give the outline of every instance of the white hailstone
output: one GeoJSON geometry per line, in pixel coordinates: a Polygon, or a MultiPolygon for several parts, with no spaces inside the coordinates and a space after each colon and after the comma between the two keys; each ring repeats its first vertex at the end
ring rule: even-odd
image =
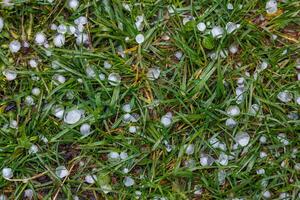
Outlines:
{"type": "Polygon", "coordinates": [[[194,187],[194,195],[201,195],[203,192],[203,188],[202,190],[201,186],[197,185],[195,186],[194,187]]]}
{"type": "Polygon", "coordinates": [[[48,143],[48,139],[43,135],[41,135],[39,136],[40,140],[42,140],[46,145],[48,143]]]}
{"type": "Polygon", "coordinates": [[[300,163],[296,163],[294,166],[294,168],[296,171],[300,171],[300,163]]]}
{"type": "Polygon", "coordinates": [[[142,16],[137,16],[136,19],[135,25],[138,31],[140,31],[144,28],[143,27],[144,16],[140,15],[142,16]]]}
{"type": "Polygon", "coordinates": [[[138,44],[139,44],[143,43],[145,39],[143,34],[140,34],[136,35],[135,39],[138,44]]]}
{"type": "Polygon", "coordinates": [[[85,70],[86,74],[88,78],[92,78],[96,77],[96,73],[94,69],[91,67],[87,67],[85,70]]]}
{"type": "Polygon", "coordinates": [[[232,3],[228,3],[227,6],[228,11],[229,10],[233,10],[234,8],[232,3]]]}
{"type": "Polygon", "coordinates": [[[258,169],[257,171],[256,169],[256,173],[259,175],[265,174],[265,170],[263,169],[258,169]]]}
{"type": "Polygon", "coordinates": [[[265,8],[267,13],[269,14],[273,14],[277,12],[277,1],[275,0],[269,0],[266,4],[265,8]]]}
{"type": "Polygon", "coordinates": [[[263,197],[267,199],[271,198],[271,196],[272,196],[270,191],[267,190],[263,192],[262,195],[263,197]]]}
{"type": "Polygon", "coordinates": [[[230,53],[235,54],[238,52],[238,45],[234,43],[230,45],[229,48],[230,53]]]}
{"type": "Polygon", "coordinates": [[[133,186],[135,183],[134,179],[133,179],[130,177],[125,177],[123,181],[124,185],[127,187],[133,186]]]}
{"type": "Polygon", "coordinates": [[[204,32],[206,30],[206,26],[205,23],[201,22],[197,24],[197,28],[200,32],[204,32]]]}
{"type": "Polygon", "coordinates": [[[280,133],[277,137],[278,140],[284,145],[288,145],[289,143],[288,139],[287,139],[285,134],[284,133],[280,133]]]}
{"type": "Polygon", "coordinates": [[[97,180],[97,176],[95,175],[86,175],[85,178],[85,182],[89,184],[94,184],[97,180]]]}
{"type": "Polygon", "coordinates": [[[232,118],[228,118],[225,123],[226,126],[230,128],[233,128],[237,126],[237,122],[232,118]]]}
{"type": "Polygon", "coordinates": [[[31,92],[33,94],[31,95],[38,96],[39,96],[41,92],[39,88],[35,87],[36,88],[33,88],[31,92]]]}
{"type": "Polygon", "coordinates": [[[185,154],[186,153],[188,155],[192,155],[194,152],[194,144],[190,144],[186,146],[185,154]]]}
{"type": "Polygon", "coordinates": [[[1,32],[4,26],[4,21],[2,17],[0,17],[0,32],[1,32]]]}
{"type": "Polygon", "coordinates": [[[235,141],[241,146],[243,147],[247,146],[250,140],[250,137],[248,133],[244,132],[240,132],[238,133],[237,133],[235,137],[235,141]]]}
{"type": "Polygon", "coordinates": [[[223,28],[219,26],[214,26],[211,31],[211,33],[214,39],[215,38],[221,38],[223,36],[224,32],[223,28]]]}
{"type": "Polygon", "coordinates": [[[293,148],[292,151],[291,157],[294,158],[296,158],[298,151],[298,149],[297,148],[293,148]]]}
{"type": "Polygon", "coordinates": [[[267,138],[265,136],[261,136],[259,139],[259,141],[261,144],[265,144],[267,142],[267,138]]]}
{"type": "Polygon", "coordinates": [[[297,76],[297,80],[300,81],[300,73],[298,73],[297,76]]]}
{"type": "Polygon", "coordinates": [[[8,200],[7,196],[3,194],[0,194],[0,200],[8,200]]]}
{"type": "Polygon", "coordinates": [[[234,22],[228,22],[226,25],[226,30],[228,34],[229,32],[229,34],[233,32],[239,28],[240,26],[240,24],[232,23],[234,22]]]}
{"type": "Polygon", "coordinates": [[[30,47],[30,45],[27,41],[23,41],[23,47],[28,48],[30,47]]]}
{"type": "Polygon", "coordinates": [[[90,134],[90,130],[91,126],[87,123],[85,123],[81,125],[80,129],[80,133],[84,136],[89,135],[90,134]]]}
{"type": "Polygon", "coordinates": [[[279,198],[281,200],[285,199],[285,200],[289,199],[290,195],[288,193],[284,192],[282,193],[280,193],[279,198]]]}
{"type": "Polygon", "coordinates": [[[62,24],[60,24],[57,28],[57,32],[61,34],[66,34],[68,30],[66,25],[62,24]]]}
{"type": "Polygon", "coordinates": [[[33,190],[31,189],[26,189],[24,192],[24,196],[26,199],[30,199],[31,200],[33,197],[33,190]]]}
{"type": "Polygon", "coordinates": [[[135,126],[130,126],[129,128],[129,132],[132,133],[136,133],[137,131],[137,127],[135,126]]]}
{"type": "Polygon", "coordinates": [[[39,65],[38,64],[37,60],[33,59],[30,59],[29,62],[30,67],[35,68],[39,65]]]}
{"type": "Polygon", "coordinates": [[[173,148],[172,145],[171,145],[167,143],[166,145],[165,143],[166,150],[167,152],[171,152],[173,148]]]}
{"type": "Polygon", "coordinates": [[[260,106],[257,104],[252,104],[249,110],[249,113],[252,115],[257,115],[260,109],[260,106]]]}
{"type": "Polygon", "coordinates": [[[122,3],[123,8],[128,11],[131,11],[131,9],[130,5],[126,3],[122,3]]]}
{"type": "Polygon", "coordinates": [[[129,123],[131,121],[132,117],[132,115],[128,113],[127,113],[123,115],[123,120],[125,123],[129,123]]]}
{"type": "Polygon", "coordinates": [[[125,168],[122,170],[124,174],[127,174],[129,171],[129,169],[127,168],[125,168]]]}
{"type": "Polygon", "coordinates": [[[240,114],[240,110],[238,106],[229,106],[226,110],[226,112],[229,116],[234,117],[238,116],[240,114]]]}
{"type": "Polygon", "coordinates": [[[3,74],[6,78],[6,80],[11,81],[15,79],[16,79],[17,75],[16,71],[11,70],[7,69],[2,72],[3,74]]]}
{"type": "Polygon", "coordinates": [[[73,25],[69,25],[71,26],[68,26],[68,31],[67,32],[72,35],[76,33],[76,29],[73,25]]]}
{"type": "Polygon", "coordinates": [[[124,104],[122,107],[123,112],[130,113],[131,111],[131,105],[129,104],[124,104]]]}
{"type": "Polygon", "coordinates": [[[105,74],[101,73],[99,75],[99,79],[103,81],[103,79],[104,81],[106,77],[105,74]]]}
{"type": "Polygon", "coordinates": [[[59,119],[62,119],[65,111],[64,112],[64,108],[61,106],[57,105],[58,106],[54,106],[53,109],[52,114],[59,119]]]}
{"type": "Polygon", "coordinates": [[[55,169],[55,173],[59,178],[63,178],[69,175],[69,171],[67,170],[65,166],[60,166],[55,169]]]}
{"type": "Polygon", "coordinates": [[[109,83],[111,84],[109,85],[116,86],[120,85],[121,81],[121,76],[117,73],[113,73],[109,74],[108,79],[109,83]]]}
{"type": "Polygon", "coordinates": [[[218,148],[222,150],[222,151],[226,151],[227,149],[226,145],[223,143],[219,143],[218,148]]]}
{"type": "Polygon", "coordinates": [[[104,68],[106,69],[110,69],[112,66],[110,62],[108,61],[104,61],[104,68]]]}
{"type": "Polygon", "coordinates": [[[130,40],[131,39],[127,36],[126,38],[125,36],[125,42],[129,42],[130,40]]]}
{"type": "Polygon", "coordinates": [[[73,196],[73,200],[80,200],[78,196],[73,196]]]}
{"type": "Polygon", "coordinates": [[[180,51],[176,51],[175,53],[175,57],[179,60],[181,60],[182,56],[183,58],[183,53],[180,51]]]}
{"type": "Polygon", "coordinates": [[[76,43],[77,45],[86,44],[89,42],[89,38],[87,34],[85,33],[80,33],[76,38],[76,43]]]}
{"type": "Polygon", "coordinates": [[[2,170],[2,174],[3,178],[8,179],[12,178],[13,176],[13,172],[11,168],[3,168],[2,170]]]}
{"type": "Polygon", "coordinates": [[[220,170],[218,173],[218,179],[219,185],[224,185],[225,183],[225,181],[227,174],[224,170],[220,170]]]}
{"type": "Polygon", "coordinates": [[[64,118],[64,122],[68,124],[74,124],[80,121],[80,120],[82,116],[82,111],[81,111],[77,109],[74,109],[69,111],[65,114],[64,118]]]}
{"type": "Polygon", "coordinates": [[[128,154],[125,152],[121,152],[120,154],[120,158],[123,160],[127,159],[128,158],[128,154]]]}
{"type": "Polygon", "coordinates": [[[17,129],[18,127],[18,122],[15,120],[11,120],[10,123],[10,127],[9,125],[10,128],[17,129]]]}
{"type": "Polygon", "coordinates": [[[31,106],[35,104],[34,101],[33,97],[31,96],[26,96],[25,99],[25,103],[27,106],[31,106]]]}
{"type": "Polygon", "coordinates": [[[182,23],[183,21],[183,25],[185,25],[189,22],[195,19],[193,16],[186,16],[185,18],[184,16],[182,23]]]}
{"type": "Polygon", "coordinates": [[[263,62],[262,61],[258,67],[258,71],[262,71],[266,69],[268,66],[269,65],[268,62],[264,61],[263,62]]]}
{"type": "Polygon", "coordinates": [[[167,128],[168,126],[169,128],[172,123],[172,114],[171,113],[167,113],[167,114],[161,117],[161,122],[163,126],[167,128]]]}
{"type": "Polygon", "coordinates": [[[82,16],[78,17],[78,18],[74,20],[74,23],[77,25],[84,25],[88,23],[88,19],[84,16],[82,16]]]}
{"type": "Polygon", "coordinates": [[[229,158],[228,155],[223,152],[220,153],[222,154],[220,154],[218,159],[217,162],[221,165],[225,166],[228,165],[229,158]]]}
{"type": "Polygon", "coordinates": [[[211,166],[214,162],[214,158],[213,158],[209,155],[202,153],[201,152],[200,159],[200,164],[203,166],[211,166]]]}
{"type": "Polygon", "coordinates": [[[14,39],[11,43],[10,41],[9,48],[12,53],[17,53],[21,48],[21,43],[19,41],[15,40],[14,39]]]}
{"type": "Polygon", "coordinates": [[[79,1],[77,0],[69,0],[68,3],[68,7],[74,10],[76,10],[77,9],[79,5],[79,1]]]}
{"type": "Polygon", "coordinates": [[[118,161],[120,158],[120,154],[117,152],[110,152],[108,155],[109,160],[114,161],[118,161]]]}
{"type": "MultiPolygon", "coordinates": [[[[295,98],[296,103],[299,105],[300,105],[300,96],[299,96],[295,98]]],[[[300,76],[300,73],[299,74],[300,76]]]]}
{"type": "Polygon", "coordinates": [[[245,79],[243,77],[239,77],[241,78],[238,78],[237,83],[239,86],[243,86],[245,82],[245,79]]]}
{"type": "Polygon", "coordinates": [[[39,32],[35,35],[35,43],[38,45],[44,45],[42,44],[46,43],[46,37],[43,33],[39,32]]]}
{"type": "Polygon", "coordinates": [[[56,24],[51,24],[50,27],[50,29],[54,31],[58,29],[56,28],[58,28],[56,24]]]}
{"type": "Polygon", "coordinates": [[[53,38],[53,42],[54,46],[58,47],[62,47],[65,43],[65,36],[62,34],[58,34],[53,38]]]}
{"type": "Polygon", "coordinates": [[[149,69],[147,73],[147,78],[152,81],[158,79],[160,75],[160,69],[157,67],[153,68],[149,68],[149,69]]]}
{"type": "Polygon", "coordinates": [[[63,75],[57,74],[56,73],[53,77],[54,83],[57,85],[65,83],[66,79],[63,75]]]}
{"type": "Polygon", "coordinates": [[[218,148],[220,144],[220,142],[218,138],[214,137],[213,137],[209,139],[209,144],[214,148],[218,148]]]}
{"type": "Polygon", "coordinates": [[[35,154],[39,151],[38,146],[33,144],[29,149],[29,154],[35,154]]]}

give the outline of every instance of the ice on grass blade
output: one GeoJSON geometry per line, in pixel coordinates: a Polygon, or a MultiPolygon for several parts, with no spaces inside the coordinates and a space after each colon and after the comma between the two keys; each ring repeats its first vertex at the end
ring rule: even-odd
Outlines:
{"type": "Polygon", "coordinates": [[[90,134],[91,132],[90,128],[91,130],[91,126],[87,123],[85,123],[81,125],[80,130],[81,135],[86,136],[90,134]]]}
{"type": "Polygon", "coordinates": [[[109,83],[111,84],[109,85],[116,86],[120,85],[121,81],[121,76],[117,73],[113,73],[109,74],[108,79],[109,83]]]}
{"type": "Polygon", "coordinates": [[[236,143],[243,147],[247,146],[250,141],[250,137],[248,133],[246,132],[238,132],[235,137],[235,141],[238,142],[236,143]]]}
{"type": "Polygon", "coordinates": [[[94,184],[97,180],[97,176],[95,175],[89,175],[91,174],[85,176],[85,182],[89,184],[94,184]]]}
{"type": "Polygon", "coordinates": [[[77,109],[74,109],[69,111],[65,114],[64,118],[64,122],[67,124],[74,124],[78,122],[79,122],[82,117],[82,111],[77,109]]]}
{"type": "Polygon", "coordinates": [[[215,38],[221,38],[223,36],[224,32],[223,28],[219,26],[214,26],[211,31],[211,33],[214,39],[215,38]]]}
{"type": "Polygon", "coordinates": [[[197,24],[197,28],[200,32],[204,32],[206,30],[206,26],[205,23],[201,22],[197,24]]]}
{"type": "Polygon", "coordinates": [[[161,117],[161,124],[165,127],[167,128],[171,126],[172,122],[172,113],[168,112],[168,113],[161,117]]]}
{"type": "Polygon", "coordinates": [[[13,176],[13,170],[10,168],[5,167],[5,168],[2,169],[2,174],[3,178],[7,179],[11,179],[13,176]]]}
{"type": "Polygon", "coordinates": [[[160,69],[157,67],[153,68],[149,68],[149,69],[147,73],[147,78],[152,81],[158,79],[160,75],[160,69]]]}
{"type": "Polygon", "coordinates": [[[143,34],[140,34],[136,35],[135,39],[138,44],[142,44],[144,42],[145,38],[143,34]]]}
{"type": "Polygon", "coordinates": [[[266,4],[265,8],[267,13],[269,14],[273,14],[277,12],[277,1],[275,0],[270,0],[266,2],[266,4]]]}
{"type": "Polygon", "coordinates": [[[9,48],[12,53],[17,53],[21,48],[21,43],[17,40],[13,40],[11,43],[10,41],[9,48]]]}
{"type": "Polygon", "coordinates": [[[2,72],[3,74],[6,78],[7,81],[11,81],[16,79],[17,75],[16,71],[8,69],[6,69],[2,72]]]}
{"type": "Polygon", "coordinates": [[[69,171],[67,170],[65,166],[60,166],[55,169],[55,173],[58,177],[62,179],[63,178],[69,175],[69,171]]]}
{"type": "Polygon", "coordinates": [[[135,183],[134,179],[132,179],[132,178],[127,176],[127,177],[124,178],[123,182],[126,187],[129,187],[134,185],[135,183]]]}
{"type": "Polygon", "coordinates": [[[279,92],[277,96],[277,97],[281,102],[286,103],[290,102],[293,98],[293,97],[292,93],[286,90],[285,91],[279,92]]]}

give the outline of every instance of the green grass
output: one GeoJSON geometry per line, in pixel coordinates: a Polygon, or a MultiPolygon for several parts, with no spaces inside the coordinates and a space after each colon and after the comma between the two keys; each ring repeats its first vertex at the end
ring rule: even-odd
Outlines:
{"type": "Polygon", "coordinates": [[[52,4],[42,0],[32,1],[16,0],[13,7],[0,7],[0,16],[4,19],[5,25],[0,35],[0,168],[11,167],[14,174],[12,181],[0,177],[0,194],[4,194],[10,199],[23,199],[25,189],[33,189],[33,199],[72,199],[75,195],[82,199],[135,199],[137,190],[141,192],[141,199],[154,199],[158,197],[170,199],[263,199],[262,192],[267,190],[272,193],[271,199],[277,199],[283,191],[289,194],[291,199],[299,199],[300,185],[299,172],[293,167],[300,162],[300,154],[291,152],[300,145],[300,120],[286,117],[290,112],[300,115],[300,105],[293,100],[288,103],[282,103],[277,98],[278,93],[284,90],[291,91],[295,97],[300,94],[300,83],[297,79],[296,63],[299,58],[300,1],[292,0],[278,3],[279,12],[271,16],[267,15],[265,8],[266,1],[252,0],[241,0],[231,1],[234,7],[231,12],[225,7],[229,1],[218,0],[182,1],[157,1],[81,0],[79,8],[75,11],[68,9],[66,1],[57,0],[52,4]],[[73,20],[85,15],[89,21],[85,29],[91,41],[88,45],[76,45],[74,36],[66,35],[66,43],[61,49],[51,46],[56,32],[50,30],[51,23],[73,25],[73,20]],[[245,78],[244,100],[239,106],[241,114],[234,119],[239,123],[233,130],[224,125],[227,118],[226,109],[231,105],[236,105],[235,91],[239,77],[245,78]],[[200,155],[203,151],[217,159],[222,150],[213,147],[208,141],[213,135],[226,145],[225,153],[234,156],[225,167],[215,162],[212,166],[200,166],[200,155]],[[50,108],[55,105],[61,105],[68,109],[76,108],[85,110],[85,117],[74,125],[68,125],[54,116],[50,108]],[[229,21],[242,25],[235,32],[214,40],[208,31],[214,24],[224,28],[229,21]],[[247,147],[233,150],[234,136],[240,131],[246,131],[251,138],[247,147]],[[122,120],[124,113],[121,108],[126,102],[131,104],[132,112],[140,115],[138,122],[126,124],[122,120]],[[51,56],[47,56],[45,48],[34,44],[34,37],[37,32],[45,32],[50,45],[51,56]],[[123,79],[117,88],[98,78],[98,74],[103,73],[107,76],[113,72],[119,73],[123,79]],[[209,57],[210,53],[228,49],[233,42],[240,46],[237,55],[230,54],[225,58],[219,56],[214,60],[209,57]],[[9,50],[9,42],[15,39],[29,41],[31,47],[12,54],[9,50]],[[113,151],[127,153],[129,158],[116,162],[107,161],[107,154],[113,151]],[[161,71],[160,78],[152,82],[147,79],[147,69],[157,66],[161,71]],[[168,112],[173,112],[173,124],[168,128],[163,127],[159,119],[168,112]],[[63,164],[71,172],[68,177],[61,179],[55,175],[55,168],[63,164]],[[17,70],[17,79],[8,82],[2,74],[5,69],[17,70]],[[83,137],[78,130],[83,122],[91,125],[92,134],[83,137]],[[135,17],[144,14],[144,28],[139,32],[135,26],[135,17]],[[263,60],[268,61],[268,67],[254,79],[253,74],[263,60]],[[66,82],[57,86],[52,81],[53,74],[60,74],[66,77],[66,82]],[[277,139],[278,133],[286,133],[290,145],[285,146],[277,139]],[[97,178],[96,184],[88,184],[83,180],[87,174],[95,174],[97,178]],[[249,114],[249,109],[253,103],[260,104],[260,112],[254,116],[249,114]],[[198,31],[196,25],[201,21],[211,24],[204,33],[198,31]],[[132,187],[125,187],[122,181],[128,175],[136,181],[132,187]],[[184,148],[185,144],[195,144],[195,152],[191,155],[187,155],[184,148]],[[41,59],[37,68],[31,68],[27,63],[32,57],[41,59]],[[97,78],[89,78],[84,70],[91,66],[97,73],[97,78]],[[23,101],[28,94],[34,98],[35,106],[26,106],[23,101]],[[135,36],[141,32],[146,40],[139,46],[135,41],[135,36]],[[40,149],[36,155],[27,153],[33,143],[40,149]],[[183,25],[182,20],[187,15],[195,16],[195,20],[183,25]],[[18,120],[18,130],[7,127],[11,120],[18,120]],[[42,90],[39,96],[30,95],[33,87],[38,87],[42,90]],[[220,184],[218,178],[219,172],[226,172],[225,182],[220,184]],[[128,131],[130,125],[139,126],[138,132],[133,134],[128,131]],[[107,60],[112,63],[112,69],[105,69],[102,63],[107,60]],[[267,144],[261,144],[258,139],[262,136],[267,136],[267,144]],[[122,2],[131,5],[131,12],[123,9],[122,2]],[[196,163],[188,168],[183,164],[190,159],[196,163]],[[53,60],[60,63],[59,70],[51,67],[53,60]],[[184,55],[179,61],[175,56],[176,51],[181,51],[184,55]],[[103,185],[109,185],[112,190],[106,194],[103,190],[103,185]],[[118,54],[120,45],[125,51],[125,58],[118,54]],[[202,195],[194,195],[196,187],[202,188],[202,195]],[[42,134],[50,141],[46,145],[40,138],[42,134]],[[173,14],[167,11],[171,4],[176,8],[173,14]],[[260,151],[267,152],[267,158],[260,158],[260,151]],[[168,153],[164,140],[173,147],[168,153]],[[259,175],[255,172],[264,168],[265,174],[259,175]],[[70,91],[74,96],[73,100],[66,97],[70,91]],[[276,40],[272,40],[272,34],[279,36],[276,40]],[[123,173],[124,168],[130,169],[128,174],[123,173]],[[32,80],[34,75],[40,80],[32,80]],[[169,40],[163,39],[168,34],[169,40]],[[259,21],[260,14],[264,20],[259,21]],[[287,166],[281,167],[283,161],[287,166]]]}

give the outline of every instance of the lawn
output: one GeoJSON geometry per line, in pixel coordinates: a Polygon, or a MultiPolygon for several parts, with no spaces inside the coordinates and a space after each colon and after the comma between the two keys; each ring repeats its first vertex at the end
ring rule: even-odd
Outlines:
{"type": "Polygon", "coordinates": [[[260,199],[300,199],[300,1],[293,0],[132,0],[0,0],[0,189],[0,200],[15,199],[91,200],[112,199],[151,199],[155,200],[220,199],[237,200],[260,199]]]}

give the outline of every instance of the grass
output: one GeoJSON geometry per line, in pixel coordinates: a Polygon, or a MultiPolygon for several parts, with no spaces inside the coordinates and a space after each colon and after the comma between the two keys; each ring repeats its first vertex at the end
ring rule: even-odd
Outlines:
{"type": "Polygon", "coordinates": [[[300,105],[293,100],[288,103],[281,103],[277,97],[278,93],[285,90],[291,91],[295,97],[300,94],[300,83],[297,79],[296,65],[299,58],[300,3],[294,0],[278,3],[278,12],[269,16],[265,9],[266,1],[231,1],[234,7],[231,11],[227,9],[227,1],[220,0],[208,1],[155,1],[81,0],[79,8],[74,11],[67,7],[67,1],[55,1],[51,3],[41,0],[34,1],[16,0],[13,6],[0,8],[0,16],[6,22],[0,36],[0,70],[11,69],[17,70],[17,79],[8,82],[4,76],[0,76],[0,168],[10,167],[14,175],[10,181],[0,176],[0,194],[4,194],[10,199],[23,199],[25,189],[33,190],[33,199],[73,199],[75,195],[82,199],[133,199],[137,197],[136,190],[141,192],[140,199],[234,199],[263,199],[263,191],[270,191],[274,200],[287,193],[290,199],[299,199],[300,186],[299,173],[295,167],[300,157],[294,150],[300,146],[300,120],[286,117],[291,112],[299,115],[300,105]],[[75,37],[66,34],[66,44],[60,49],[51,45],[56,32],[50,30],[51,23],[73,25],[73,21],[80,16],[86,16],[89,22],[84,28],[91,41],[88,45],[76,45],[75,37]],[[235,91],[239,77],[245,78],[244,100],[238,105],[242,113],[234,119],[239,123],[232,130],[224,124],[227,118],[226,109],[231,105],[236,105],[235,91]],[[54,116],[51,108],[54,104],[64,106],[66,110],[76,108],[85,110],[84,118],[74,125],[68,125],[54,116]],[[215,163],[210,166],[202,166],[199,161],[202,151],[217,159],[221,152],[234,156],[225,166],[215,163]],[[224,28],[229,21],[241,24],[233,34],[226,34],[220,39],[212,38],[209,31],[213,26],[218,25],[224,28]],[[233,149],[235,134],[245,130],[250,136],[248,147],[233,149]],[[132,106],[132,112],[139,115],[138,122],[124,123],[122,107],[126,102],[132,106]],[[101,72],[107,76],[113,72],[119,73],[122,78],[121,84],[115,87],[97,77],[101,72]],[[225,58],[217,55],[216,59],[210,59],[210,52],[220,52],[234,43],[239,46],[238,54],[230,54],[225,58]],[[30,46],[14,54],[9,51],[9,44],[12,40],[29,41],[30,46]],[[50,44],[48,49],[33,42],[36,32],[44,32],[50,44]],[[159,79],[152,81],[147,80],[147,70],[155,66],[161,70],[159,79]],[[112,152],[127,152],[129,158],[112,162],[107,155],[112,152]],[[159,120],[168,112],[173,112],[173,124],[169,127],[164,127],[159,120]],[[225,150],[213,148],[208,140],[214,136],[227,146],[225,150]],[[62,165],[69,169],[70,175],[61,179],[55,173],[55,168],[62,165]],[[79,127],[84,123],[90,123],[92,132],[89,136],[81,136],[79,127]],[[138,15],[144,15],[143,30],[139,32],[134,25],[138,15]],[[66,82],[56,85],[51,79],[56,73],[66,77],[66,82]],[[255,79],[253,75],[262,60],[269,64],[255,79]],[[87,174],[95,174],[98,180],[93,184],[87,184],[84,179],[87,174]],[[260,105],[260,111],[254,116],[248,112],[253,103],[260,105]],[[277,137],[279,133],[285,133],[289,141],[288,145],[283,145],[277,137]],[[123,181],[127,175],[135,180],[134,186],[125,187],[123,181]],[[193,155],[185,154],[185,144],[194,144],[195,148],[193,155]],[[201,21],[209,24],[206,32],[201,33],[196,26],[201,21]],[[84,70],[91,66],[97,74],[96,78],[89,78],[84,70]],[[28,106],[23,101],[28,94],[34,98],[35,106],[28,106]],[[146,40],[139,46],[135,41],[135,36],[141,32],[146,40]],[[28,61],[33,58],[40,60],[37,68],[28,67],[28,61]],[[33,143],[40,149],[35,155],[27,153],[33,143]],[[31,89],[38,86],[42,91],[38,96],[31,95],[31,89]],[[183,25],[182,21],[185,16],[194,16],[194,20],[183,25]],[[130,125],[139,126],[137,133],[133,134],[128,131],[130,125]],[[13,120],[18,121],[18,128],[14,129],[7,126],[13,120]],[[103,66],[104,61],[110,61],[113,67],[106,70],[103,66]],[[51,66],[53,61],[59,61],[59,68],[54,70],[51,66]],[[265,145],[258,142],[261,136],[268,137],[265,145]],[[122,3],[130,4],[131,12],[124,10],[122,3]],[[177,50],[184,54],[180,60],[175,57],[177,50]],[[40,134],[48,138],[48,144],[41,141],[40,134]],[[259,158],[262,151],[267,153],[267,158],[259,158]],[[106,194],[104,186],[111,186],[111,191],[106,194]],[[264,168],[265,174],[259,175],[255,172],[264,168]],[[166,142],[173,148],[169,153],[166,148],[166,142]],[[184,166],[186,161],[195,162],[190,166],[184,166]],[[174,13],[169,13],[170,5],[174,6],[174,13]],[[225,180],[220,182],[220,176],[225,173],[225,180]],[[195,194],[196,189],[201,187],[201,194],[195,194]],[[128,175],[123,173],[124,167],[129,169],[128,175]],[[272,35],[277,35],[277,40],[272,39],[272,35]]]}

